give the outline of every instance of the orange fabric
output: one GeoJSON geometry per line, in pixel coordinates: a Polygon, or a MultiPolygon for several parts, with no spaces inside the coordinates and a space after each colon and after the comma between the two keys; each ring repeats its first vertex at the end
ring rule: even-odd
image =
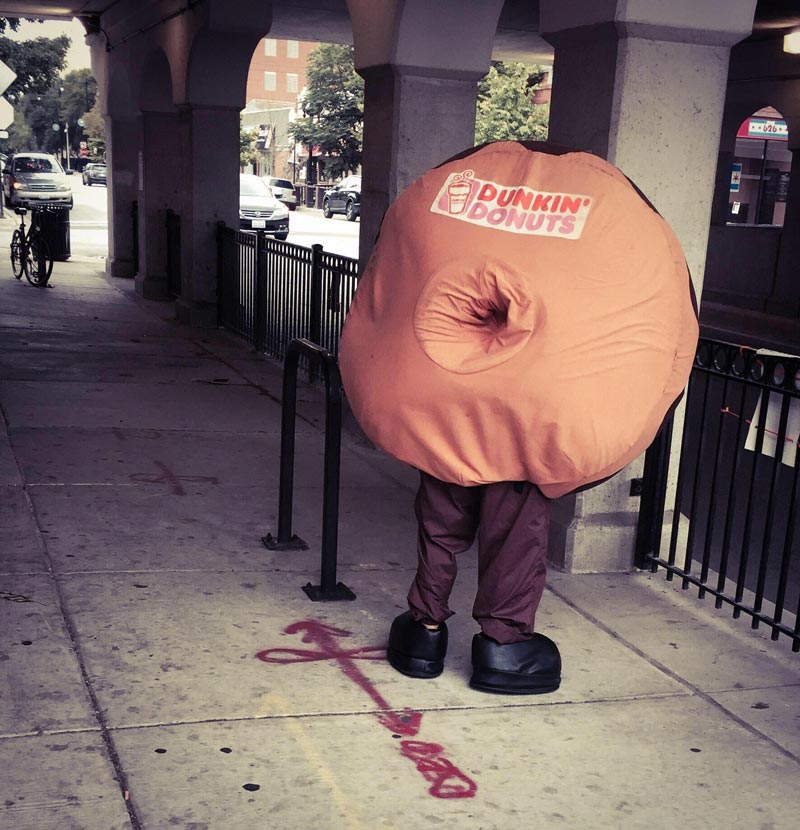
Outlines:
{"type": "Polygon", "coordinates": [[[345,323],[340,352],[340,366],[347,397],[365,433],[388,453],[442,480],[464,485],[523,480],[534,482],[548,497],[556,497],[617,472],[646,449],[689,378],[698,332],[688,273],[678,241],[667,225],[614,166],[587,153],[548,154],[514,142],[492,143],[423,175],[391,205],[345,323]]]}

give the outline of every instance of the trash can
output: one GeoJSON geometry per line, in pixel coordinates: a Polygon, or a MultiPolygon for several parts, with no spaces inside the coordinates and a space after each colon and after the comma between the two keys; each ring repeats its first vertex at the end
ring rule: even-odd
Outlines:
{"type": "Polygon", "coordinates": [[[34,208],[34,218],[38,223],[42,233],[49,244],[52,256],[55,261],[65,261],[71,256],[70,231],[70,208],[66,206],[48,205],[39,205],[34,208]]]}

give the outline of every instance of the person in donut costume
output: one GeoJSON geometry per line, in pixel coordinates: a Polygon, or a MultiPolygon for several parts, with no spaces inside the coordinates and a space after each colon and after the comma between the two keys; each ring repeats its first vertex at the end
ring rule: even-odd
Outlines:
{"type": "Polygon", "coordinates": [[[545,579],[549,500],[607,479],[641,454],[649,445],[686,387],[698,336],[697,314],[689,274],[678,241],[664,220],[619,169],[594,155],[526,142],[498,142],[471,149],[421,176],[390,206],[345,322],[340,351],[340,367],[348,401],[365,434],[380,448],[421,471],[415,509],[418,525],[418,569],[408,594],[408,608],[391,625],[387,654],[391,666],[410,677],[431,678],[442,673],[448,645],[448,601],[456,576],[458,556],[478,541],[478,587],[472,611],[481,631],[473,637],[471,687],[485,692],[534,695],[559,688],[562,663],[556,643],[534,628],[545,579]]]}

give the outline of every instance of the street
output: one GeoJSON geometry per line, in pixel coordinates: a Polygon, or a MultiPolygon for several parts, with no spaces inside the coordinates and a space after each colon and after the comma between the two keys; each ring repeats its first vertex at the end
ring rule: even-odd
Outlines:
{"type": "MultiPolygon", "coordinates": [[[[107,234],[107,188],[102,185],[85,186],[79,174],[75,173],[72,177],[74,205],[70,215],[71,252],[73,258],[104,258],[107,254],[108,245],[107,234]]],[[[349,222],[340,214],[326,220],[319,209],[300,207],[290,213],[290,231],[288,242],[306,247],[319,243],[323,245],[324,250],[354,258],[358,256],[360,221],[349,222]]]]}

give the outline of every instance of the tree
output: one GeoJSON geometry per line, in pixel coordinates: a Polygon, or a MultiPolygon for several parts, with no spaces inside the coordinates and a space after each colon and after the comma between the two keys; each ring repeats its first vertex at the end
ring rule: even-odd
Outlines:
{"type": "Polygon", "coordinates": [[[548,132],[547,121],[549,108],[545,105],[535,105],[532,100],[533,93],[546,74],[541,68],[518,63],[495,62],[479,84],[476,117],[476,144],[499,140],[545,140],[548,132]]]}
{"type": "Polygon", "coordinates": [[[363,81],[355,72],[353,47],[335,44],[320,44],[310,51],[307,70],[307,87],[301,99],[302,117],[296,120],[289,130],[294,139],[310,148],[319,148],[325,159],[326,176],[336,178],[358,170],[361,162],[361,145],[363,118],[363,81]]]}
{"type": "Polygon", "coordinates": [[[240,126],[240,168],[247,168],[256,163],[257,157],[256,143],[257,135],[252,131],[240,126]]]}
{"type": "MultiPolygon", "coordinates": [[[[77,156],[81,140],[85,142],[85,119],[95,103],[96,93],[96,83],[89,69],[81,69],[68,72],[44,92],[27,92],[17,104],[16,113],[24,119],[27,129],[22,129],[20,119],[16,116],[14,127],[10,130],[6,148],[11,151],[28,150],[37,150],[64,156],[65,149],[65,129],[69,134],[70,156],[77,156]]],[[[95,122],[95,139],[102,138],[103,152],[105,141],[105,129],[98,112],[99,123],[95,122]]]]}
{"type": "Polygon", "coordinates": [[[84,116],[84,139],[87,142],[90,158],[103,160],[105,158],[106,146],[106,128],[105,121],[100,112],[99,105],[99,100],[95,99],[93,106],[84,116]]]}
{"type": "Polygon", "coordinates": [[[0,59],[14,70],[18,76],[3,94],[15,107],[27,92],[42,93],[55,84],[65,63],[66,54],[71,42],[70,38],[65,35],[56,38],[48,38],[40,37],[25,41],[15,41],[0,35],[0,59]]]}

